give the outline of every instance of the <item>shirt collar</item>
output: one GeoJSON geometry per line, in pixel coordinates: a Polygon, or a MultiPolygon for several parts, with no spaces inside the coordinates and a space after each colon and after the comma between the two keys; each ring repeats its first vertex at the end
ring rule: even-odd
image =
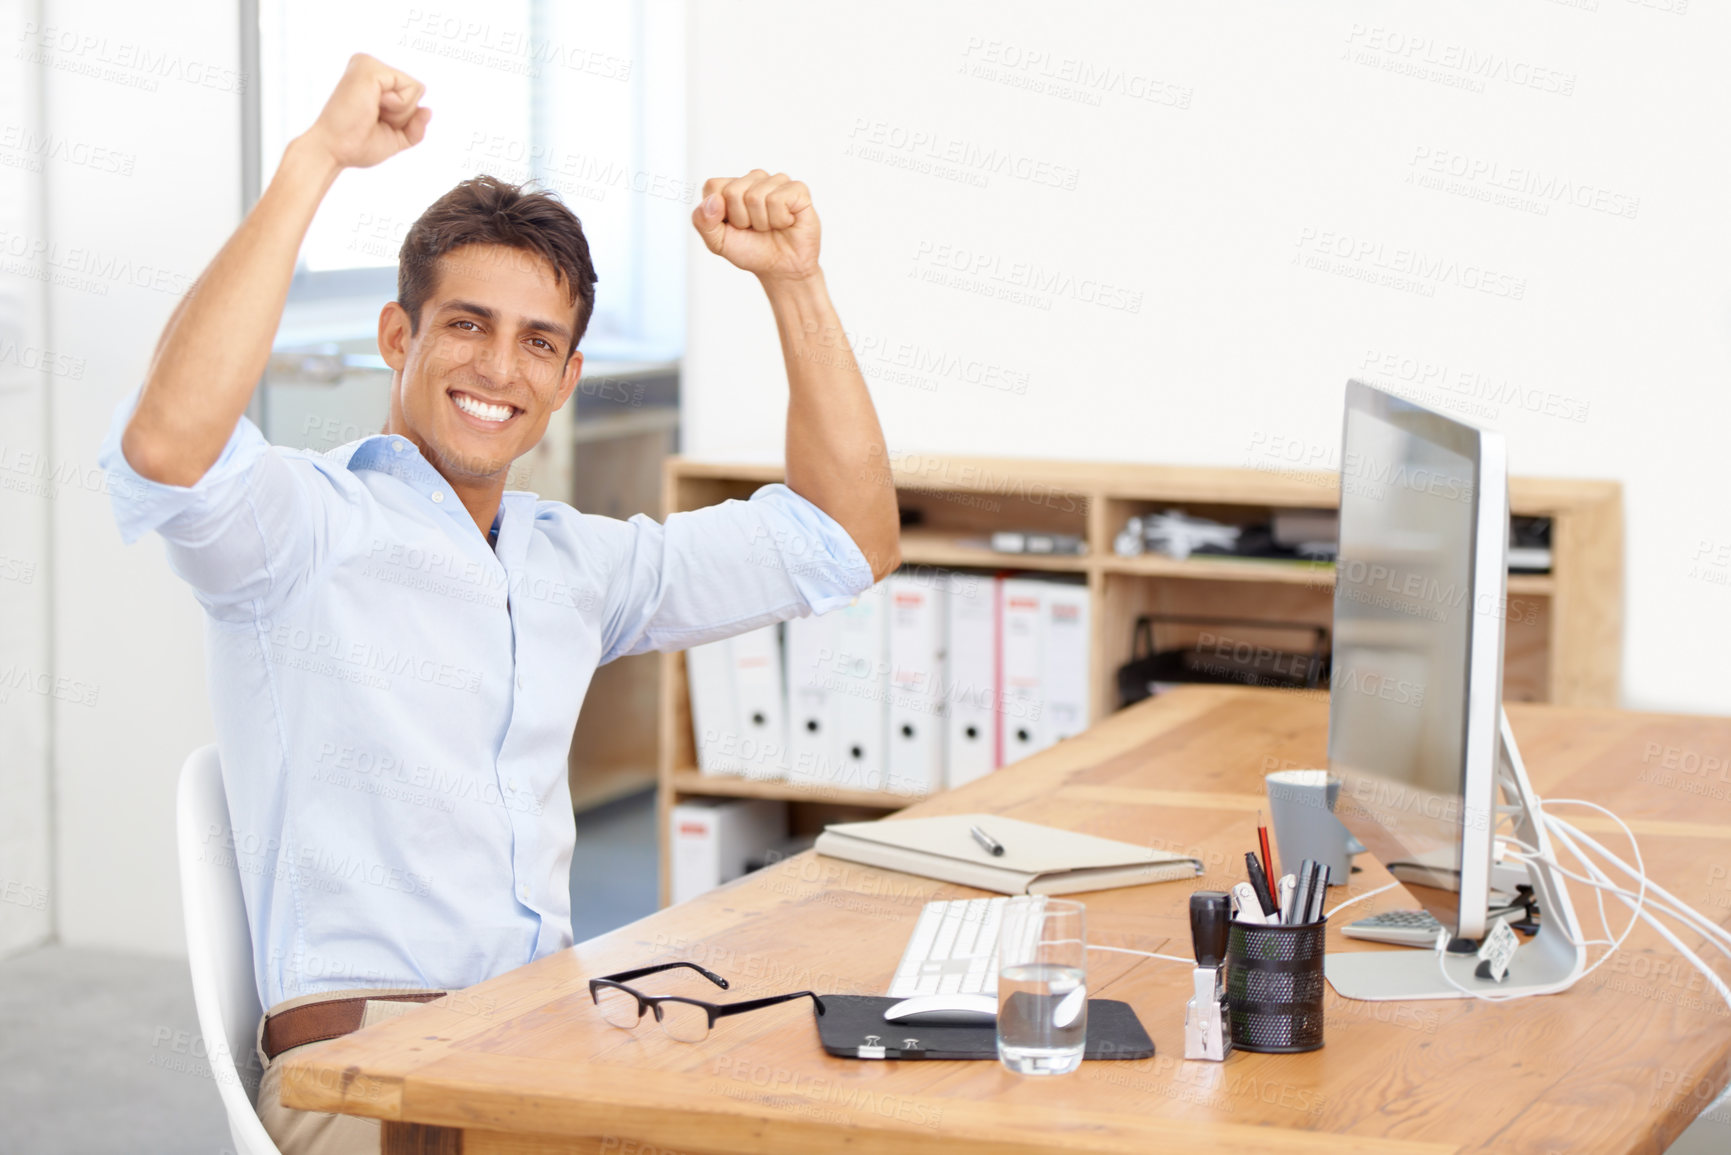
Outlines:
{"type": "MultiPolygon", "coordinates": [[[[394,477],[437,504],[466,527],[474,527],[469,514],[448,482],[420,453],[412,441],[398,435],[380,433],[326,451],[327,458],[351,471],[370,470],[394,477]]],[[[493,547],[501,562],[508,565],[521,556],[527,545],[526,536],[516,531],[516,522],[533,517],[536,494],[509,490],[504,493],[494,523],[498,538],[493,547]]]]}

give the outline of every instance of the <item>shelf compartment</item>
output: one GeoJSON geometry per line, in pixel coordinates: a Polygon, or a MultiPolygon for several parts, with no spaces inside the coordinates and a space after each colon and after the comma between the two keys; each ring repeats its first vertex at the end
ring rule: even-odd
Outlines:
{"type": "Polygon", "coordinates": [[[805,802],[820,802],[877,809],[900,809],[924,800],[928,795],[901,794],[885,791],[856,790],[798,783],[784,780],[750,779],[726,775],[706,775],[694,768],[673,770],[670,783],[675,793],[684,796],[716,796],[758,798],[805,802]]]}

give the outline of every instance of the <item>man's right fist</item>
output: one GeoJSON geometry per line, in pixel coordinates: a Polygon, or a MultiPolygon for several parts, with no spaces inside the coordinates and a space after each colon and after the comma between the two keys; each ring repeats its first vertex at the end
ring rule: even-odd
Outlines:
{"type": "Polygon", "coordinates": [[[317,141],[341,167],[370,167],[420,142],[423,138],[432,110],[417,105],[425,87],[418,81],[366,54],[352,56],[341,80],[307,135],[317,141]]]}

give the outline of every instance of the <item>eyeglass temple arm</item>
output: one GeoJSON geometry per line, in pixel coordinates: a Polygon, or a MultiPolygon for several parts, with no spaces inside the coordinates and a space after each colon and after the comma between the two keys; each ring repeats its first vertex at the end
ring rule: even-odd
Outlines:
{"type": "Polygon", "coordinates": [[[693,969],[718,986],[726,990],[729,986],[727,980],[695,963],[684,961],[679,961],[640,968],[600,977],[605,980],[622,983],[637,978],[677,968],[688,968],[693,969]]]}
{"type": "Polygon", "coordinates": [[[722,1005],[716,1008],[717,1017],[743,1013],[805,997],[811,997],[819,1014],[825,1013],[825,1007],[820,997],[812,991],[801,991],[786,994],[722,1005]]]}

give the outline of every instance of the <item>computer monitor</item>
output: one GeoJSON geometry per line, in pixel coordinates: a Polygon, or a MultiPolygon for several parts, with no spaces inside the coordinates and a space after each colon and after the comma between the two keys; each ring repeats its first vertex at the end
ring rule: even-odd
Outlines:
{"type": "Polygon", "coordinates": [[[1492,822],[1500,718],[1508,515],[1505,448],[1501,435],[1467,425],[1354,380],[1347,387],[1340,478],[1340,535],[1336,574],[1329,738],[1329,767],[1342,781],[1336,813],[1365,847],[1406,883],[1417,900],[1458,937],[1478,940],[1486,930],[1492,858],[1492,822]]]}
{"type": "MultiPolygon", "coordinates": [[[[1426,952],[1416,959],[1380,954],[1330,954],[1325,971],[1340,994],[1357,998],[1454,997],[1482,984],[1487,991],[1510,991],[1475,979],[1472,952],[1487,929],[1498,830],[1542,851],[1549,847],[1501,703],[1509,505],[1504,438],[1355,380],[1347,384],[1340,471],[1339,549],[1336,571],[1328,749],[1330,769],[1341,781],[1336,813],[1353,835],[1451,932],[1464,958],[1447,967],[1426,952]]],[[[1515,986],[1540,991],[1563,989],[1580,971],[1582,953],[1566,889],[1548,869],[1528,869],[1548,933],[1538,949],[1523,949],[1515,986]]]]}

